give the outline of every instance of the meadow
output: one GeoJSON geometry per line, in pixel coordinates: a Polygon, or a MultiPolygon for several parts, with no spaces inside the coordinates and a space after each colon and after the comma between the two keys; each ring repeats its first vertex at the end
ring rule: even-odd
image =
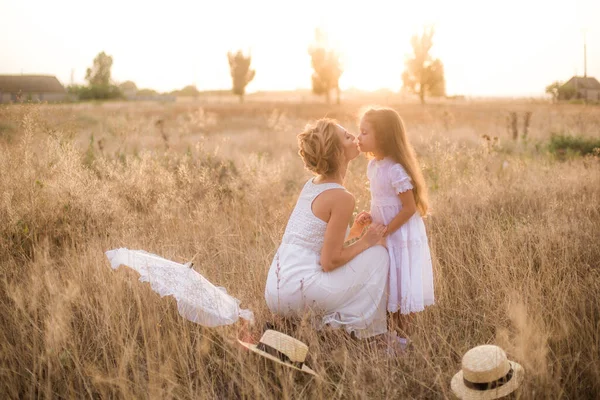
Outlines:
{"type": "MultiPolygon", "coordinates": [[[[228,102],[0,105],[0,398],[410,398],[451,399],[450,380],[460,368],[461,357],[471,346],[496,343],[526,369],[526,379],[516,399],[591,399],[600,396],[600,155],[550,147],[552,134],[600,140],[600,108],[596,106],[560,105],[522,101],[456,101],[423,106],[389,99],[354,99],[336,107],[314,102],[256,100],[249,96],[245,105],[228,102]],[[351,132],[356,132],[360,108],[374,101],[396,108],[402,115],[422,165],[430,191],[431,211],[426,223],[434,265],[436,304],[414,318],[411,352],[393,358],[336,330],[318,334],[303,320],[288,333],[310,344],[308,363],[323,379],[314,379],[266,362],[235,343],[240,325],[208,329],[180,318],[173,298],[160,298],[128,268],[112,271],[103,252],[117,248],[142,249],[179,262],[193,261],[196,269],[215,284],[224,287],[256,314],[256,331],[272,319],[263,297],[267,272],[300,189],[309,176],[297,154],[296,136],[308,121],[325,116],[336,118],[351,132]],[[517,140],[513,138],[511,115],[517,115],[517,140]],[[524,118],[530,112],[530,122],[525,135],[524,118]]],[[[345,186],[356,196],[358,213],[370,206],[364,156],[351,163],[345,186]]]]}

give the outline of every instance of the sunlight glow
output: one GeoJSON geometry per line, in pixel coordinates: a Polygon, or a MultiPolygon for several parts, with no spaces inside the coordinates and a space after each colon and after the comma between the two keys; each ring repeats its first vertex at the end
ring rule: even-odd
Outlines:
{"type": "Polygon", "coordinates": [[[331,42],[343,55],[344,73],[339,83],[344,90],[353,87],[368,90],[386,88],[396,91],[400,88],[405,57],[410,51],[409,38],[427,24],[435,24],[436,32],[433,54],[442,59],[445,67],[448,94],[517,95],[542,94],[545,86],[555,80],[568,80],[574,73],[583,74],[583,29],[587,27],[588,49],[588,74],[600,78],[600,25],[592,17],[600,15],[600,2],[592,0],[508,0],[502,3],[465,0],[419,2],[374,0],[368,3],[310,0],[299,2],[264,0],[254,2],[230,1],[213,2],[173,0],[167,5],[136,0],[81,4],[73,0],[58,0],[54,2],[0,0],[0,8],[4,22],[0,26],[0,34],[4,39],[0,44],[0,73],[32,73],[55,74],[64,84],[70,84],[72,69],[75,82],[82,83],[87,69],[98,52],[105,51],[114,57],[113,78],[117,81],[133,80],[138,86],[167,91],[195,83],[199,89],[225,89],[231,87],[226,55],[227,51],[241,48],[252,52],[256,78],[248,87],[249,91],[309,88],[311,71],[307,49],[314,36],[315,28],[320,27],[328,33],[331,42]]]}

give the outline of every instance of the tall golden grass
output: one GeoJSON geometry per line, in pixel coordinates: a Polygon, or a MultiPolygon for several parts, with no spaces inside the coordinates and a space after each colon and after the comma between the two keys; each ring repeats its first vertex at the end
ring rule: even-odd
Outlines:
{"type": "MultiPolygon", "coordinates": [[[[172,298],[160,298],[129,269],[111,270],[103,251],[120,247],[146,250],[179,262],[194,261],[197,269],[215,284],[221,285],[256,313],[256,331],[272,318],[262,298],[268,268],[306,174],[296,153],[295,135],[308,120],[328,115],[355,129],[360,104],[329,108],[322,105],[250,103],[243,105],[178,104],[18,105],[0,107],[0,398],[450,398],[449,380],[459,368],[462,354],[475,344],[497,343],[526,368],[526,378],[517,398],[596,398],[600,393],[600,161],[595,157],[557,159],[544,149],[551,132],[600,136],[598,108],[522,104],[394,105],[404,117],[430,187],[433,213],[426,221],[434,261],[436,304],[414,318],[412,351],[395,358],[335,331],[319,334],[302,322],[289,333],[310,344],[310,366],[324,378],[315,380],[267,362],[236,345],[237,326],[206,329],[180,318],[172,298]],[[527,141],[513,142],[506,126],[509,112],[533,112],[527,141]]],[[[357,199],[357,211],[368,209],[369,195],[365,175],[366,159],[353,161],[345,183],[357,199]]]]}

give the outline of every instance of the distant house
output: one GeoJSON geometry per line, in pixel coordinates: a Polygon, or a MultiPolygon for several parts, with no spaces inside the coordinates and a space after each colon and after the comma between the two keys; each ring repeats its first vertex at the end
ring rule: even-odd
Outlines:
{"type": "Polygon", "coordinates": [[[580,77],[574,76],[561,87],[563,93],[568,94],[572,94],[572,98],[580,99],[584,99],[592,101],[600,101],[600,82],[596,79],[592,77],[580,77]]]}
{"type": "Polygon", "coordinates": [[[0,103],[34,101],[51,102],[66,100],[67,94],[65,89],[55,76],[33,75],[0,75],[0,103]]]}

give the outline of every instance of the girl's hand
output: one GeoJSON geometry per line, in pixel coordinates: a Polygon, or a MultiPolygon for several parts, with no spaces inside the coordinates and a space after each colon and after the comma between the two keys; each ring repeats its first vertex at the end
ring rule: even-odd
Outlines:
{"type": "Polygon", "coordinates": [[[372,219],[369,213],[363,211],[356,216],[353,224],[350,230],[350,237],[353,238],[360,237],[365,227],[371,223],[372,219]]]}
{"type": "Polygon", "coordinates": [[[387,226],[380,224],[374,223],[369,226],[367,231],[364,235],[361,240],[365,241],[369,247],[376,245],[384,236],[387,230],[387,226]]]}
{"type": "Polygon", "coordinates": [[[363,211],[356,216],[355,223],[356,224],[364,228],[364,227],[368,225],[372,222],[372,218],[370,214],[368,212],[364,211],[363,211]]]}

